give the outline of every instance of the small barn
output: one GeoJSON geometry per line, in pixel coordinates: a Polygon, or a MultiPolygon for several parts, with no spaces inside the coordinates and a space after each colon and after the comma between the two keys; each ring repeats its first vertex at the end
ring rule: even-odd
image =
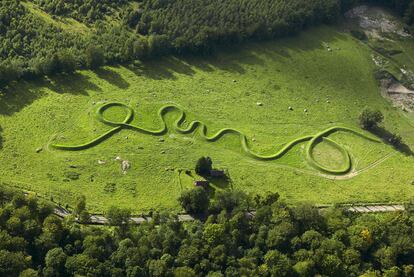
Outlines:
{"type": "Polygon", "coordinates": [[[195,181],[194,184],[195,187],[201,187],[207,189],[209,185],[209,183],[210,182],[206,181],[198,180],[200,181],[195,181]]]}

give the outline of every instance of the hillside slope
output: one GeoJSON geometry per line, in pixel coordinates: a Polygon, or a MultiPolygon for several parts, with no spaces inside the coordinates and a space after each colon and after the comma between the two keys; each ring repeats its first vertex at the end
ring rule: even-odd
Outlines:
{"type": "MultiPolygon", "coordinates": [[[[111,205],[131,208],[135,211],[147,211],[154,207],[177,209],[176,199],[182,191],[193,186],[194,177],[187,176],[184,171],[193,169],[198,157],[206,155],[212,156],[215,167],[228,170],[232,182],[213,182],[213,189],[236,189],[248,192],[277,191],[287,202],[310,201],[316,203],[405,201],[414,195],[412,168],[414,159],[384,143],[373,143],[346,133],[334,134],[330,137],[345,147],[352,157],[354,169],[351,175],[340,178],[322,175],[307,164],[304,144],[295,147],[280,160],[267,162],[257,161],[244,154],[236,137],[230,137],[211,143],[203,141],[198,135],[181,135],[172,131],[160,138],[127,130],[123,130],[97,146],[81,152],[68,152],[51,149],[50,143],[71,144],[84,143],[108,130],[108,126],[95,119],[95,111],[101,104],[113,101],[128,104],[136,111],[135,125],[153,129],[160,125],[157,115],[158,109],[166,104],[179,104],[189,115],[189,120],[202,120],[213,131],[228,127],[239,129],[247,135],[254,150],[261,153],[271,153],[293,139],[306,135],[311,135],[330,127],[339,125],[358,129],[358,115],[365,106],[380,109],[385,115],[385,129],[400,133],[408,146],[414,148],[414,123],[381,97],[374,75],[376,66],[371,57],[371,49],[338,28],[320,27],[303,33],[295,38],[259,43],[223,50],[209,58],[183,58],[171,57],[124,67],[106,67],[94,72],[82,71],[75,75],[61,76],[34,82],[21,82],[9,88],[8,92],[0,101],[0,119],[2,146],[0,151],[1,181],[7,184],[34,191],[60,202],[72,204],[77,195],[86,194],[92,211],[103,211],[111,205]],[[130,163],[131,168],[124,175],[117,157],[130,163]]],[[[337,151],[322,143],[314,152],[319,162],[330,167],[341,166],[337,151]]],[[[111,109],[107,116],[116,121],[124,120],[124,110],[111,109]]],[[[176,115],[172,114],[167,117],[167,125],[171,127],[176,115]]]]}

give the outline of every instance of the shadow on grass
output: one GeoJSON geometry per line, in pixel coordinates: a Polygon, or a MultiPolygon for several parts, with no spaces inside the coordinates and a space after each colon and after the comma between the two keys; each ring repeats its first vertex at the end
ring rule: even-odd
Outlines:
{"type": "Polygon", "coordinates": [[[174,75],[174,73],[189,75],[193,75],[195,72],[191,67],[183,62],[183,61],[172,56],[163,58],[153,59],[148,61],[144,61],[140,63],[136,63],[132,65],[128,65],[127,68],[137,75],[156,80],[169,79],[177,79],[174,75]]]}
{"type": "MultiPolygon", "coordinates": [[[[383,143],[389,144],[391,145],[389,141],[393,134],[384,128],[382,127],[377,127],[371,130],[371,132],[375,135],[382,139],[385,142],[383,143]]],[[[414,152],[412,151],[408,145],[403,142],[398,145],[392,145],[396,150],[407,156],[414,156],[414,152]]]]}
{"type": "Polygon", "coordinates": [[[3,130],[1,126],[0,127],[0,151],[3,147],[3,139],[2,134],[3,130]]]}
{"type": "Polygon", "coordinates": [[[264,65],[266,59],[277,60],[291,57],[290,52],[301,52],[324,48],[324,43],[329,44],[335,41],[345,39],[346,35],[342,33],[338,32],[320,30],[316,32],[316,38],[308,38],[306,31],[290,37],[264,41],[257,41],[242,43],[239,45],[226,46],[218,47],[215,53],[208,55],[197,55],[185,54],[163,57],[142,62],[127,66],[127,68],[139,76],[143,76],[154,80],[171,79],[176,79],[175,74],[182,74],[191,76],[195,74],[195,70],[200,70],[206,72],[211,72],[215,70],[219,70],[231,73],[242,74],[246,72],[245,65],[259,66],[264,65]],[[298,43],[298,39],[302,36],[307,36],[302,43],[298,43]],[[263,54],[266,55],[263,59],[263,54]]]}
{"type": "Polygon", "coordinates": [[[100,68],[94,71],[97,75],[100,78],[105,80],[109,83],[121,89],[127,89],[130,85],[121,75],[114,71],[110,69],[106,68],[100,68]]]}
{"type": "Polygon", "coordinates": [[[204,177],[209,183],[207,190],[210,197],[210,198],[214,198],[216,193],[216,192],[220,191],[229,190],[233,190],[233,188],[231,180],[228,176],[218,177],[214,177],[208,176],[210,177],[204,177]]]}
{"type": "Polygon", "coordinates": [[[232,184],[231,179],[227,176],[223,176],[225,177],[206,177],[206,179],[214,188],[223,190],[230,189],[228,188],[232,189],[232,184]]]}
{"type": "Polygon", "coordinates": [[[101,88],[96,85],[89,80],[89,77],[79,73],[70,74],[57,75],[45,80],[43,85],[53,91],[60,94],[67,94],[65,93],[76,95],[80,95],[89,96],[88,91],[102,91],[101,88]]]}
{"type": "Polygon", "coordinates": [[[0,93],[0,115],[10,116],[24,108],[32,103],[41,97],[43,93],[39,92],[38,90],[33,88],[33,85],[30,86],[28,82],[21,81],[17,84],[13,84],[8,87],[1,92],[0,93]]]}
{"type": "Polygon", "coordinates": [[[88,77],[79,73],[76,73],[68,75],[57,75],[52,77],[39,79],[31,81],[27,81],[21,80],[15,83],[13,83],[3,90],[3,92],[0,91],[0,115],[10,116],[28,106],[38,99],[42,97],[45,93],[42,88],[50,89],[52,92],[60,94],[67,94],[89,96],[88,91],[102,91],[100,87],[91,82],[88,77]]]}

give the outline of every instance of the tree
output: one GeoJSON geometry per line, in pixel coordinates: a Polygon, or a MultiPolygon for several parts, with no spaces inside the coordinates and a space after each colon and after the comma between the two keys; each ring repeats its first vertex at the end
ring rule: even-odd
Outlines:
{"type": "Polygon", "coordinates": [[[269,250],[264,257],[265,262],[272,276],[289,276],[290,270],[290,262],[289,258],[285,255],[276,250],[269,250]]]}
{"type": "Polygon", "coordinates": [[[57,73],[58,73],[60,64],[58,55],[57,54],[53,54],[39,60],[38,62],[39,63],[34,65],[35,69],[35,73],[37,73],[40,75],[44,75],[51,76],[57,73]]]}
{"type": "Polygon", "coordinates": [[[90,218],[90,214],[88,212],[86,208],[86,198],[83,194],[82,196],[78,197],[74,210],[74,214],[78,217],[79,221],[79,222],[84,223],[88,222],[90,218]]]}
{"type": "Polygon", "coordinates": [[[101,276],[102,272],[100,272],[99,267],[99,262],[95,259],[93,259],[83,254],[77,254],[67,258],[67,260],[65,264],[66,271],[70,274],[70,276],[76,275],[81,276],[101,276]]]}
{"type": "Polygon", "coordinates": [[[167,271],[167,267],[165,261],[161,260],[150,260],[148,265],[148,269],[150,274],[150,276],[159,277],[166,276],[167,271]]]}
{"type": "Polygon", "coordinates": [[[229,213],[236,209],[236,208],[246,210],[248,206],[248,196],[242,192],[238,191],[229,191],[225,190],[227,191],[220,191],[216,192],[214,199],[214,201],[211,206],[211,211],[216,212],[225,211],[229,213]]]}
{"type": "Polygon", "coordinates": [[[133,42],[133,47],[132,45],[133,53],[133,57],[138,58],[136,59],[141,59],[145,58],[148,54],[148,43],[146,39],[140,38],[139,39],[133,42]]]}
{"type": "Polygon", "coordinates": [[[361,113],[359,117],[360,126],[364,129],[370,130],[376,127],[383,121],[384,117],[382,113],[378,110],[371,110],[367,108],[365,108],[361,113]]]}
{"type": "Polygon", "coordinates": [[[305,232],[307,230],[311,229],[319,231],[324,230],[325,226],[325,219],[320,213],[318,209],[310,204],[304,203],[297,205],[293,210],[294,216],[297,221],[300,228],[301,232],[305,232]]]}
{"type": "Polygon", "coordinates": [[[186,267],[179,267],[174,270],[174,276],[177,277],[193,277],[197,276],[194,270],[191,268],[184,266],[186,267]]]}
{"type": "Polygon", "coordinates": [[[313,276],[314,266],[314,262],[309,260],[305,261],[301,261],[297,263],[293,266],[293,270],[296,274],[298,276],[302,277],[313,276]]]}
{"type": "Polygon", "coordinates": [[[73,73],[77,68],[78,67],[76,57],[70,51],[66,50],[67,51],[62,51],[58,54],[59,64],[59,68],[62,73],[73,73]]]}
{"type": "Polygon", "coordinates": [[[23,253],[19,252],[16,253],[3,250],[0,250],[0,276],[18,276],[20,272],[26,268],[27,268],[28,264],[28,260],[26,258],[23,253]]]}
{"type": "Polygon", "coordinates": [[[85,60],[87,68],[94,69],[98,68],[105,64],[105,57],[104,53],[102,49],[92,45],[88,47],[85,52],[85,60]]]}
{"type": "Polygon", "coordinates": [[[211,245],[215,245],[223,241],[224,239],[225,229],[223,225],[221,224],[207,224],[204,229],[203,234],[203,238],[211,247],[211,245]]]}
{"type": "Polygon", "coordinates": [[[23,74],[23,69],[22,64],[16,61],[12,61],[12,62],[0,64],[0,86],[4,86],[11,82],[12,81],[19,79],[23,74]]]}
{"type": "Polygon", "coordinates": [[[39,276],[37,271],[36,271],[33,269],[29,268],[25,270],[20,273],[19,277],[37,277],[39,276]]]}
{"type": "Polygon", "coordinates": [[[107,216],[109,223],[109,225],[119,227],[118,230],[120,232],[120,236],[123,237],[125,236],[128,230],[130,225],[131,211],[128,209],[124,209],[112,206],[107,212],[106,216],[107,216]]]}
{"type": "Polygon", "coordinates": [[[210,157],[202,157],[197,161],[196,165],[195,170],[198,175],[203,176],[209,176],[212,169],[212,161],[210,157]]]}
{"type": "Polygon", "coordinates": [[[46,255],[45,262],[46,266],[44,270],[44,275],[47,276],[64,276],[65,274],[65,265],[67,257],[68,256],[64,253],[62,248],[55,248],[50,250],[49,250],[46,255]]]}
{"type": "Polygon", "coordinates": [[[204,188],[200,187],[198,187],[191,190],[184,191],[181,195],[178,200],[179,201],[181,205],[187,213],[193,213],[197,214],[200,213],[204,213],[207,209],[209,205],[210,200],[207,192],[204,188]]]}

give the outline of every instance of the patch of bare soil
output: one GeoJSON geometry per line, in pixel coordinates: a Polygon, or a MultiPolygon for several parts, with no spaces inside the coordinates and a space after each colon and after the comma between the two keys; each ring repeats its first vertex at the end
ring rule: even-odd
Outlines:
{"type": "MultiPolygon", "coordinates": [[[[363,31],[370,41],[393,41],[393,39],[412,37],[412,35],[405,29],[405,25],[401,23],[399,19],[387,10],[379,7],[365,5],[361,5],[350,10],[345,15],[347,25],[355,27],[363,31]]],[[[398,107],[407,112],[414,112],[414,73],[405,68],[400,68],[401,74],[400,81],[392,76],[383,77],[380,81],[382,95],[393,103],[394,106],[398,107]]],[[[375,53],[372,56],[372,60],[379,69],[383,69],[391,63],[383,54],[375,53]]]]}
{"type": "Polygon", "coordinates": [[[384,39],[383,34],[386,33],[390,33],[398,35],[402,37],[411,37],[411,34],[407,32],[402,24],[392,15],[387,11],[379,7],[374,7],[365,5],[361,5],[354,8],[349,11],[344,16],[349,20],[355,21],[365,32],[369,37],[378,38],[384,39]]]}
{"type": "Polygon", "coordinates": [[[401,84],[397,80],[390,78],[381,80],[381,87],[383,96],[391,100],[394,106],[400,107],[403,111],[410,112],[414,112],[414,90],[409,89],[401,84]]]}

